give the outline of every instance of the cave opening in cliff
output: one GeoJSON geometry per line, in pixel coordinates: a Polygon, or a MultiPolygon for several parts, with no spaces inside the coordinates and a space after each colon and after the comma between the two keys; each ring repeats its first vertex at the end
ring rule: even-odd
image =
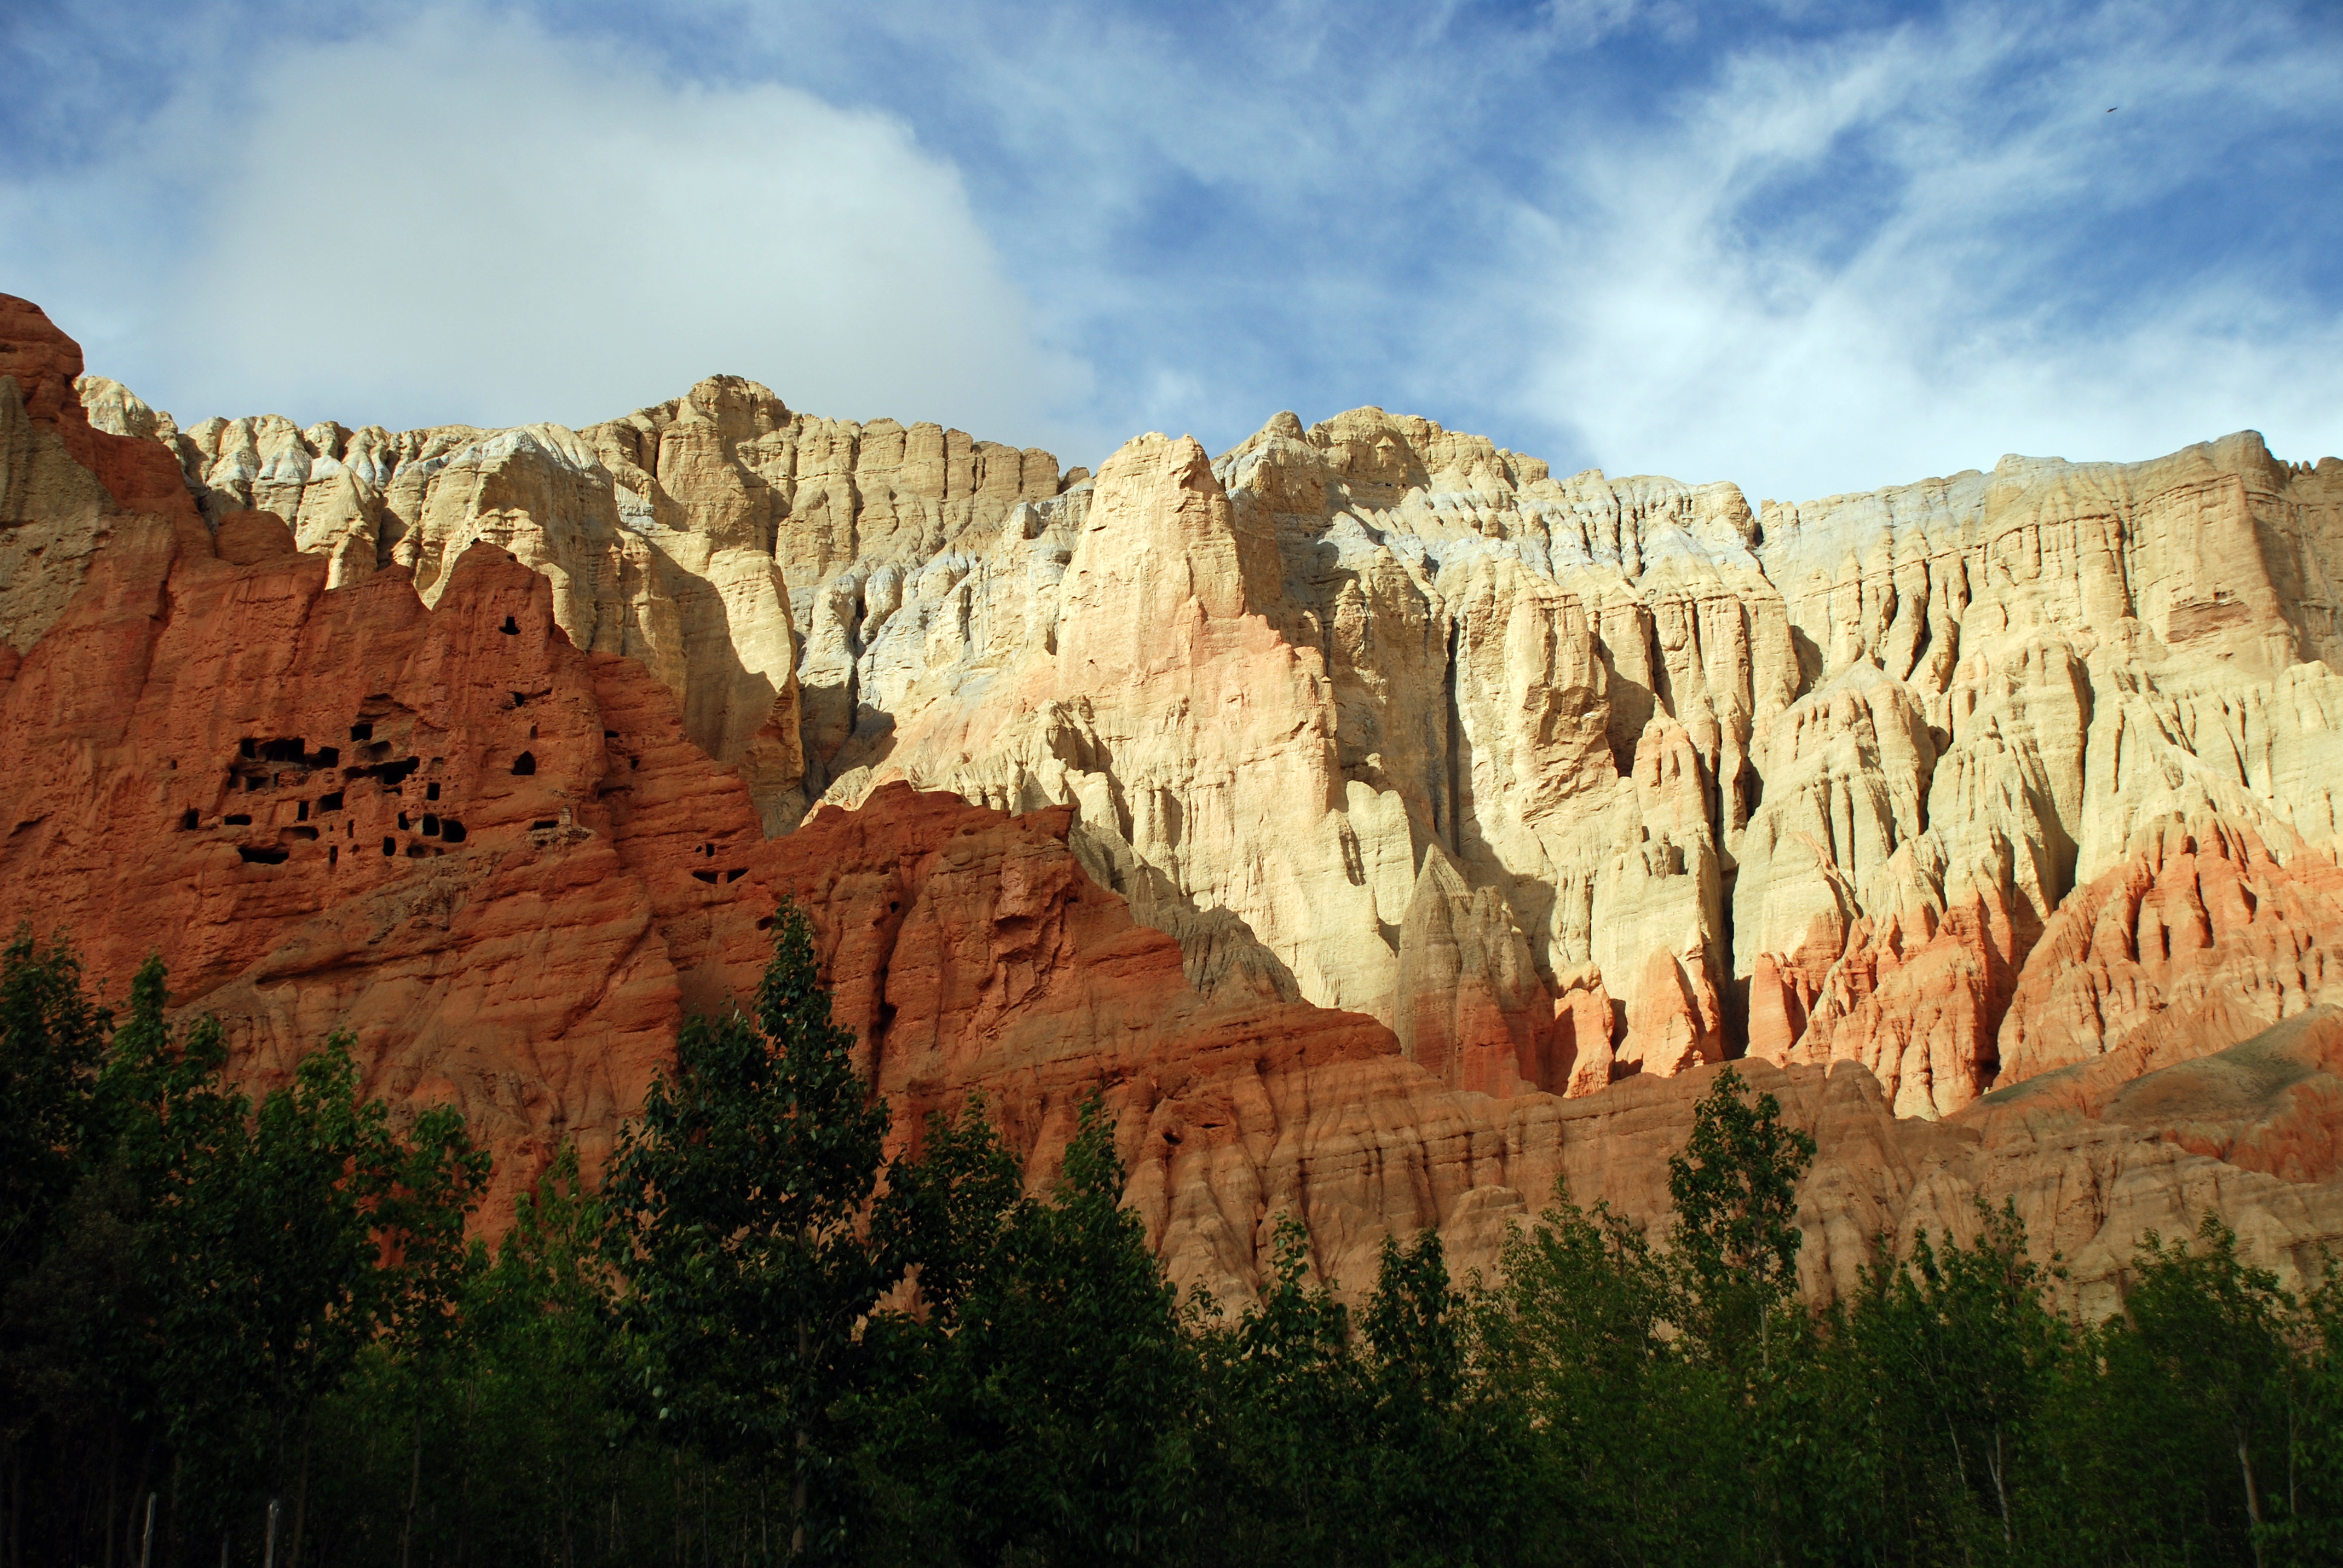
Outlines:
{"type": "Polygon", "coordinates": [[[289,849],[270,846],[238,845],[237,851],[243,862],[271,865],[283,864],[289,857],[289,849]]]}
{"type": "Polygon", "coordinates": [[[250,826],[253,818],[247,813],[233,813],[223,817],[223,824],[228,826],[250,826]]]}
{"type": "Polygon", "coordinates": [[[414,756],[394,762],[384,762],[367,768],[349,770],[347,778],[375,777],[387,791],[399,792],[406,779],[412,775],[420,766],[419,759],[414,756]]]}
{"type": "Polygon", "coordinates": [[[508,615],[504,619],[500,629],[507,635],[518,635],[520,629],[515,618],[508,615]]]}
{"type": "Polygon", "coordinates": [[[382,840],[382,853],[387,858],[396,855],[397,848],[396,839],[391,836],[385,836],[382,840]]]}
{"type": "Polygon", "coordinates": [[[511,767],[511,773],[517,776],[527,776],[535,774],[537,763],[532,752],[523,751],[518,755],[511,767]]]}
{"type": "Polygon", "coordinates": [[[370,722],[360,721],[352,724],[349,729],[349,739],[353,743],[370,741],[373,736],[373,727],[370,722]]]}
{"type": "Polygon", "coordinates": [[[446,843],[458,843],[465,840],[467,830],[460,821],[451,818],[441,819],[440,837],[446,843]]]}
{"type": "Polygon", "coordinates": [[[198,827],[200,819],[198,809],[190,806],[182,814],[181,826],[183,830],[193,830],[198,827]]]}
{"type": "Polygon", "coordinates": [[[317,808],[319,813],[323,813],[342,810],[344,804],[344,794],[340,791],[335,791],[320,796],[317,803],[317,808]]]}
{"type": "Polygon", "coordinates": [[[437,801],[440,798],[441,787],[438,781],[430,781],[427,783],[425,798],[427,801],[437,801]]]}

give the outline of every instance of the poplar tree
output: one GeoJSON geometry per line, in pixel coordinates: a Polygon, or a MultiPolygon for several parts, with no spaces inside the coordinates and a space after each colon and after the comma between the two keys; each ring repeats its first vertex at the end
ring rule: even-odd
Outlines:
{"type": "Polygon", "coordinates": [[[854,1389],[862,1355],[857,1328],[893,1281],[862,1222],[878,1179],[889,1116],[851,1065],[852,1032],[831,1022],[830,999],[818,983],[812,930],[801,910],[784,901],[774,919],[775,947],[750,1017],[737,1011],[689,1020],[679,1036],[676,1071],[656,1082],[614,1157],[604,1195],[612,1217],[612,1259],[630,1284],[620,1314],[645,1353],[647,1405],[661,1428],[718,1457],[778,1458],[789,1475],[790,1559],[833,1556],[846,1546],[847,1442],[841,1403],[854,1389]]]}

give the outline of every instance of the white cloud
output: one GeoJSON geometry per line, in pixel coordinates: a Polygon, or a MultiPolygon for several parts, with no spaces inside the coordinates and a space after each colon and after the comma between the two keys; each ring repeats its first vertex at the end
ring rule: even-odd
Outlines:
{"type": "Polygon", "coordinates": [[[939,418],[992,438],[1038,440],[1051,434],[1051,409],[1083,388],[1084,368],[1039,341],[1028,302],[1006,278],[951,165],[922,150],[896,119],[840,109],[789,85],[712,86],[663,80],[650,63],[605,45],[554,38],[520,20],[444,8],[386,31],[327,44],[264,45],[238,63],[244,85],[232,104],[187,91],[101,167],[0,191],[0,268],[87,347],[91,363],[185,418],[271,410],[355,424],[587,422],[666,397],[717,370],[759,378],[794,406],[840,417],[939,418]]]}
{"type": "Polygon", "coordinates": [[[1757,53],[1737,62],[1655,135],[1584,143],[1571,150],[1569,222],[1524,206],[1513,248],[1480,288],[1529,322],[1532,340],[1514,407],[1577,438],[1611,469],[1736,479],[1753,498],[1802,498],[1993,464],[2003,452],[2136,460],[2249,426],[2290,458],[2343,451],[2343,322],[2299,301],[2284,276],[2226,256],[2194,276],[2148,270],[2086,310],[2079,285],[2122,283],[2122,268],[2087,281],[2071,276],[2094,241],[2137,242],[2142,226],[2188,224],[2153,208],[2309,105],[2331,114],[2339,100],[2331,52],[2310,51],[2279,69],[2241,69],[2243,53],[2108,9],[2044,39],[2038,12],[2006,20],[1985,11],[1946,25],[1757,53]],[[1800,182],[1824,188],[1804,207],[1800,182]]]}
{"type": "Polygon", "coordinates": [[[0,286],[44,301],[107,371],[183,415],[264,409],[356,421],[591,419],[671,394],[712,369],[751,374],[815,412],[938,418],[1088,463],[1149,425],[1232,442],[1281,406],[1313,418],[1368,400],[1483,430],[1561,463],[1738,479],[1754,496],[1806,497],[1990,464],[2006,450],[2132,458],[2253,425],[2286,457],[2343,449],[2343,329],[2333,306],[2332,209],[2270,149],[2320,144],[2343,119],[2343,35],[2241,0],[1951,5],[1901,28],[1841,25],[1807,0],[1695,12],[1677,0],[1564,0],[1533,14],[1281,1],[1172,15],[1041,1],[997,11],[918,1],[876,10],[642,0],[626,51],[569,35],[588,24],[548,7],[541,28],[458,9],[335,43],[299,43],[225,0],[235,18],[149,47],[159,65],[219,38],[277,40],[178,68],[190,88],[98,167],[0,187],[0,286]]]}

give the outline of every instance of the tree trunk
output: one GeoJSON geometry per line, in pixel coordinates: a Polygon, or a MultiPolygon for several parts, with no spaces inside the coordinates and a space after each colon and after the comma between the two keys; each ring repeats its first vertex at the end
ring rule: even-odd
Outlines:
{"type": "Polygon", "coordinates": [[[2006,1548],[2014,1545],[2013,1532],[2004,1479],[2005,1457],[2003,1434],[1997,1425],[1994,1431],[1992,1452],[1988,1463],[1996,1495],[2006,1548]]]}
{"type": "Polygon", "coordinates": [[[793,1563],[804,1561],[806,1546],[810,1435],[801,1422],[806,1400],[803,1389],[810,1359],[809,1329],[801,1320],[797,1326],[799,1387],[797,1403],[799,1421],[796,1428],[792,1493],[792,1526],[789,1560],[793,1563]]]}
{"type": "Polygon", "coordinates": [[[288,1558],[288,1568],[299,1568],[306,1526],[306,1500],[314,1424],[314,1410],[305,1410],[303,1414],[300,1454],[296,1493],[291,1544],[288,1558]]]}
{"type": "Polygon", "coordinates": [[[2250,1456],[2247,1430],[2240,1426],[2235,1432],[2250,1523],[2249,1539],[2257,1568],[2263,1568],[2263,1550],[2261,1539],[2262,1513],[2250,1456]]]}
{"type": "Polygon", "coordinates": [[[150,1483],[155,1445],[150,1442],[143,1446],[132,1489],[134,1518],[137,1508],[136,1497],[143,1493],[147,1499],[145,1513],[144,1538],[141,1549],[141,1568],[151,1568],[153,1539],[157,1497],[150,1483]]]}
{"type": "Polygon", "coordinates": [[[422,1403],[419,1392],[415,1408],[412,1426],[410,1484],[406,1506],[399,1556],[400,1568],[409,1568],[412,1533],[419,1497],[420,1442],[422,1418],[422,1403]]]}

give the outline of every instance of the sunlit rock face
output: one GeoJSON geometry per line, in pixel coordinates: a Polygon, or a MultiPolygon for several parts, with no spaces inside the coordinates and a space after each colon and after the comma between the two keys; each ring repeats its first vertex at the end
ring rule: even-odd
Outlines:
{"type": "MultiPolygon", "coordinates": [[[[1286,414],[1217,460],[1190,441],[1141,437],[1091,474],[936,427],[835,423],[793,413],[755,383],[716,377],[675,401],[587,429],[388,431],[215,418],[185,432],[109,381],[82,383],[96,424],[172,445],[207,516],[274,511],[338,586],[402,565],[431,603],[466,547],[485,538],[548,576],[559,625],[578,647],[635,657],[679,699],[687,735],[741,777],[774,837],[820,799],[851,807],[893,779],[1011,811],[1070,805],[1090,873],[1182,942],[1192,980],[1367,1013],[1446,1083],[1487,1093],[1575,1092],[1748,1051],[1782,1062],[1862,1060],[1902,1115],[1947,1115],[1997,1081],[2049,1063],[2021,976],[2069,896],[2201,821],[2249,839],[2274,873],[2333,850],[2338,689],[2325,660],[2343,639],[2336,578],[2343,465],[2280,465],[2250,432],[2135,466],[2025,459],[1871,494],[1753,509],[1732,485],[1572,475],[1423,420],[1363,408],[1308,428],[1286,414]]],[[[2190,1008],[2265,1025],[2323,994],[2322,936],[2290,987],[2259,975],[2250,910],[2191,943],[2190,1008]]],[[[2121,983],[2143,1019],[2167,1004],[2145,969],[2121,983]]]]}
{"type": "Polygon", "coordinates": [[[162,950],[181,1000],[227,1019],[242,1070],[265,1082],[325,1028],[357,1027],[372,1084],[405,1102],[460,1102],[522,1181],[563,1137],[604,1148],[691,1007],[720,1006],[754,977],[776,895],[807,900],[840,1003],[901,1119],[986,1092],[1043,1180],[1085,1095],[1108,1094],[1151,1233],[1182,1280],[1242,1297],[1278,1211],[1304,1213],[1324,1268],[1355,1282],[1385,1231],[1434,1225],[1475,1263],[1554,1186],[1659,1217],[1666,1155],[1718,1061],[1738,1057],[1825,1141],[1806,1192],[1810,1284],[1849,1281],[1875,1231],[1961,1230],[1974,1196],[2011,1197],[2097,1288],[2145,1227],[2183,1231],[2209,1201],[2284,1262],[2343,1232],[2335,1178],[2343,1094],[2325,1034],[2270,1036],[2338,1002],[2338,825],[2343,463],[2280,464],[2248,433],[2134,466],[2027,459],[1862,496],[1753,508],[1732,485],[1571,475],[1423,420],[1363,408],[1311,427],[1287,414],[1217,459],[1192,440],[1139,437],[1090,472],[930,426],[818,420],[736,377],[591,428],[380,430],[260,417],[182,426],[100,377],[34,307],[0,299],[0,761],[15,788],[0,890],[43,926],[70,926],[108,978],[162,950]],[[392,782],[349,748],[383,742],[417,769],[392,782]]]}

